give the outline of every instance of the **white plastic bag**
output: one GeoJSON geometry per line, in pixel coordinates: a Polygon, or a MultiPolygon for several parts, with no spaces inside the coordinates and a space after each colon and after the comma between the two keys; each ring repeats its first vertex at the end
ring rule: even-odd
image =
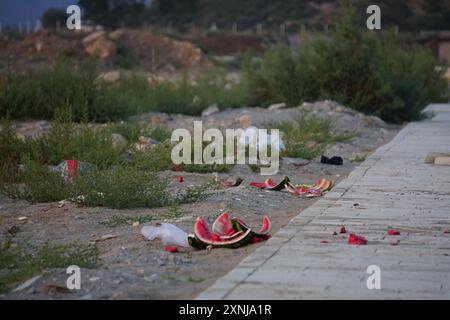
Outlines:
{"type": "Polygon", "coordinates": [[[142,235],[150,240],[153,240],[157,238],[161,239],[165,245],[175,245],[183,247],[190,247],[187,240],[188,234],[179,228],[172,224],[167,223],[163,223],[162,225],[157,227],[153,226],[144,226],[141,230],[142,235]]]}

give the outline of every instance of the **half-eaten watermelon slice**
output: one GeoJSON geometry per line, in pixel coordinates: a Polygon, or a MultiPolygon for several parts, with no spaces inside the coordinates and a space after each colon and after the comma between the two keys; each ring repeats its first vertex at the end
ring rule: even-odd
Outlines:
{"type": "Polygon", "coordinates": [[[252,182],[251,181],[250,186],[254,186],[259,188],[262,189],[266,189],[270,190],[279,191],[283,189],[290,181],[289,177],[285,176],[282,181],[278,183],[274,182],[272,178],[270,178],[266,179],[264,183],[256,182],[252,182]]]}
{"type": "Polygon", "coordinates": [[[264,215],[262,226],[258,232],[252,230],[248,224],[242,219],[235,217],[231,220],[233,227],[236,232],[245,232],[249,230],[251,230],[253,234],[254,235],[262,238],[267,239],[269,234],[271,230],[271,223],[268,217],[264,215]]]}
{"type": "Polygon", "coordinates": [[[206,221],[200,217],[198,217],[194,226],[194,234],[188,235],[188,243],[193,247],[199,249],[204,249],[211,245],[214,248],[232,248],[230,249],[238,248],[247,244],[252,240],[253,235],[251,230],[237,232],[230,236],[221,236],[216,234],[211,231],[206,221]]]}
{"type": "Polygon", "coordinates": [[[230,220],[227,212],[224,212],[217,218],[213,224],[212,228],[212,232],[220,236],[232,236],[236,231],[234,230],[230,220]]]}

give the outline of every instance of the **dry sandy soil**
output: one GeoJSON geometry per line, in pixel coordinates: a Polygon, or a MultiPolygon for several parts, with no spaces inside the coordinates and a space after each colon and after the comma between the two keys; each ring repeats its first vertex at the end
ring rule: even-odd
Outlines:
{"type": "MultiPolygon", "coordinates": [[[[57,203],[31,204],[24,201],[15,201],[2,197],[0,201],[0,240],[14,225],[20,228],[13,241],[35,245],[45,243],[66,243],[74,240],[87,244],[108,235],[115,236],[97,243],[100,252],[101,266],[96,269],[82,269],[82,288],[68,293],[45,290],[50,285],[65,286],[68,275],[64,269],[45,270],[41,277],[28,287],[18,292],[3,294],[2,299],[191,299],[236,265],[245,257],[262,244],[255,244],[236,249],[195,250],[190,248],[180,248],[178,254],[164,251],[165,246],[159,240],[149,241],[140,234],[142,225],[136,226],[125,224],[113,227],[105,226],[102,222],[107,221],[114,216],[121,215],[132,217],[170,212],[173,208],[126,210],[117,210],[102,208],[81,207],[70,203],[61,206],[57,203]],[[18,219],[25,216],[25,220],[18,219]]],[[[252,225],[259,226],[264,215],[270,216],[274,233],[316,200],[295,197],[285,191],[278,192],[257,189],[248,185],[252,181],[262,181],[266,178],[252,172],[247,165],[235,167],[231,172],[218,175],[220,179],[238,176],[245,180],[239,187],[215,189],[207,200],[179,207],[173,218],[165,220],[178,226],[187,232],[192,232],[196,217],[201,216],[213,218],[225,211],[242,217],[252,225]]],[[[386,143],[397,133],[399,128],[387,125],[377,118],[365,116],[330,102],[324,102],[304,106],[316,112],[319,116],[331,118],[336,132],[356,134],[353,139],[329,147],[326,154],[330,156],[339,155],[344,158],[344,164],[340,166],[321,164],[320,157],[308,162],[303,159],[282,158],[279,174],[273,177],[275,181],[287,175],[295,182],[313,183],[320,178],[332,179],[337,182],[346,177],[358,163],[348,161],[357,155],[364,156],[386,143]]],[[[259,126],[270,120],[292,119],[299,110],[293,108],[274,111],[255,108],[243,108],[223,111],[202,120],[210,126],[238,126],[236,119],[244,115],[250,115],[253,125],[259,126]]],[[[214,174],[201,174],[168,172],[173,178],[173,183],[177,184],[176,175],[183,174],[185,185],[197,185],[214,178],[214,174]]],[[[163,115],[168,127],[192,126],[192,117],[163,115]]],[[[19,131],[29,130],[31,125],[39,127],[39,123],[19,125],[19,131]]],[[[153,115],[141,115],[142,122],[153,115]]]]}

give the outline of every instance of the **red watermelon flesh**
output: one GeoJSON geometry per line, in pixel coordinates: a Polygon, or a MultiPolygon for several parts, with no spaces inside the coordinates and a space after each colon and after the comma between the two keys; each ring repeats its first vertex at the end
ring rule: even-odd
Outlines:
{"type": "Polygon", "coordinates": [[[212,229],[213,232],[220,236],[230,236],[234,234],[235,233],[230,220],[227,212],[224,212],[217,218],[213,224],[212,229]]]}
{"type": "MultiPolygon", "coordinates": [[[[258,236],[263,236],[268,235],[271,229],[271,224],[269,218],[266,216],[264,216],[262,226],[258,232],[253,231],[254,234],[258,236]]],[[[236,229],[242,229],[243,231],[250,230],[250,226],[242,219],[234,217],[233,219],[234,223],[235,221],[236,229]]]]}
{"type": "Polygon", "coordinates": [[[223,247],[228,248],[237,248],[242,246],[250,242],[252,235],[251,230],[237,232],[230,236],[226,235],[220,236],[212,232],[209,227],[205,220],[198,216],[194,228],[194,234],[195,240],[192,236],[188,237],[189,243],[193,246],[198,248],[199,244],[194,242],[200,241],[200,247],[205,247],[211,245],[217,248],[223,247]]]}

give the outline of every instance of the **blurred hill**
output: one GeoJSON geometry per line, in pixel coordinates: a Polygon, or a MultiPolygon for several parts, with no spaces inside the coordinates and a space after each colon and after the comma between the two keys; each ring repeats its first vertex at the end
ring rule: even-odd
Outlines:
{"type": "MultiPolygon", "coordinates": [[[[334,25],[339,19],[339,0],[273,0],[269,1],[265,0],[154,0],[150,3],[140,0],[79,0],[79,4],[84,8],[88,18],[109,27],[148,25],[158,25],[166,28],[169,23],[175,27],[181,27],[194,26],[201,29],[208,28],[215,23],[219,29],[224,28],[231,30],[232,23],[237,23],[238,29],[246,29],[255,27],[259,23],[266,25],[277,25],[284,23],[291,25],[305,24],[312,27],[320,27],[325,24],[334,25]]],[[[450,0],[383,0],[375,2],[381,7],[383,26],[397,25],[404,30],[443,30],[450,29],[450,0]]],[[[355,2],[363,18],[366,16],[366,9],[368,5],[373,4],[374,0],[360,0],[355,2]]]]}

